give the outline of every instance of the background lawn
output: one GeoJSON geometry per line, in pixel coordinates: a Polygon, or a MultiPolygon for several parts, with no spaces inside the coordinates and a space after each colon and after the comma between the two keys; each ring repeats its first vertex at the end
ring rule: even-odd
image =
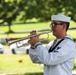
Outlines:
{"type": "MultiPolygon", "coordinates": [[[[11,30],[16,31],[24,31],[27,30],[25,31],[30,30],[35,30],[39,29],[50,28],[50,26],[49,28],[50,22],[44,22],[42,23],[37,23],[23,24],[14,24],[11,26],[11,30]]],[[[18,34],[12,33],[14,34],[0,34],[0,38],[11,38],[9,37],[16,38],[21,38],[26,36],[30,33],[24,33],[18,34]]],[[[8,26],[1,26],[0,28],[0,32],[7,32],[8,30],[8,26]]],[[[76,38],[75,31],[76,33],[76,30],[69,30],[68,33],[69,34],[74,38],[76,38]]],[[[76,23],[72,21],[71,22],[70,26],[75,26],[76,23]]],[[[50,39],[54,39],[54,35],[53,37],[51,32],[50,37],[50,39]]]]}
{"type": "Polygon", "coordinates": [[[14,75],[12,74],[19,75],[33,75],[31,74],[35,75],[37,72],[37,75],[42,74],[43,70],[43,65],[36,64],[32,63],[28,55],[19,55],[5,54],[1,54],[0,57],[0,74],[3,73],[4,73],[8,75],[14,75]],[[22,60],[22,62],[19,62],[19,60],[22,60]]]}
{"type": "MultiPolygon", "coordinates": [[[[10,54],[4,54],[6,55],[2,54],[0,56],[0,74],[3,73],[7,74],[8,75],[42,75],[43,71],[43,65],[35,64],[31,62],[29,55],[25,54],[26,55],[21,55],[15,54],[17,55],[13,54],[14,55],[10,54]],[[19,60],[22,60],[22,62],[19,62],[19,60]]],[[[75,66],[74,71],[76,69],[76,65],[75,66]]],[[[75,65],[76,63],[76,62],[75,60],[75,65]]]]}

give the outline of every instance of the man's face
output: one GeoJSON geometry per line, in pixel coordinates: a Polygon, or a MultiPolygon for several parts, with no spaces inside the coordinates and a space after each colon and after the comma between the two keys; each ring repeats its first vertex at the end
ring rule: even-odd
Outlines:
{"type": "Polygon", "coordinates": [[[53,35],[57,37],[61,35],[63,31],[63,22],[55,21],[56,20],[52,21],[51,26],[53,34],[53,35]]]}

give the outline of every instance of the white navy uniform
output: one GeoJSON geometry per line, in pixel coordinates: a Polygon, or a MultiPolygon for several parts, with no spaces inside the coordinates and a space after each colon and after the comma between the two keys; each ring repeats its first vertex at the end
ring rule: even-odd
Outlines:
{"type": "Polygon", "coordinates": [[[39,43],[41,42],[36,43],[34,47],[33,48],[31,47],[29,51],[29,53],[31,60],[35,63],[44,64],[44,75],[72,75],[72,70],[74,66],[74,60],[76,55],[76,51],[75,44],[71,39],[72,39],[71,36],[68,35],[66,36],[67,38],[66,38],[56,47],[54,51],[50,52],[48,52],[48,51],[50,47],[53,43],[54,42],[50,42],[47,46],[46,48],[41,44],[39,43]],[[69,39],[67,39],[68,37],[69,39]]]}

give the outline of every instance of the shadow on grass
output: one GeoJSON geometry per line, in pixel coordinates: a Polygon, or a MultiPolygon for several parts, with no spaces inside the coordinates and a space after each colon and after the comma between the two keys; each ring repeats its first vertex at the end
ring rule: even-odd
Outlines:
{"type": "Polygon", "coordinates": [[[73,69],[74,70],[76,70],[76,64],[73,69]]]}
{"type": "Polygon", "coordinates": [[[37,72],[39,73],[27,73],[23,75],[43,75],[43,73],[41,72],[37,72]]]}
{"type": "Polygon", "coordinates": [[[31,73],[21,74],[6,74],[9,75],[43,75],[43,73],[41,72],[36,73],[34,72],[35,73],[31,73]]]}

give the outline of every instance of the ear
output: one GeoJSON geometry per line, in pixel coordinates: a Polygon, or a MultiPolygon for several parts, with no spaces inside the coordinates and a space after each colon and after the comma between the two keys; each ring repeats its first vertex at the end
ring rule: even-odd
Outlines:
{"type": "Polygon", "coordinates": [[[62,25],[64,30],[66,30],[66,24],[65,23],[62,25]]]}

